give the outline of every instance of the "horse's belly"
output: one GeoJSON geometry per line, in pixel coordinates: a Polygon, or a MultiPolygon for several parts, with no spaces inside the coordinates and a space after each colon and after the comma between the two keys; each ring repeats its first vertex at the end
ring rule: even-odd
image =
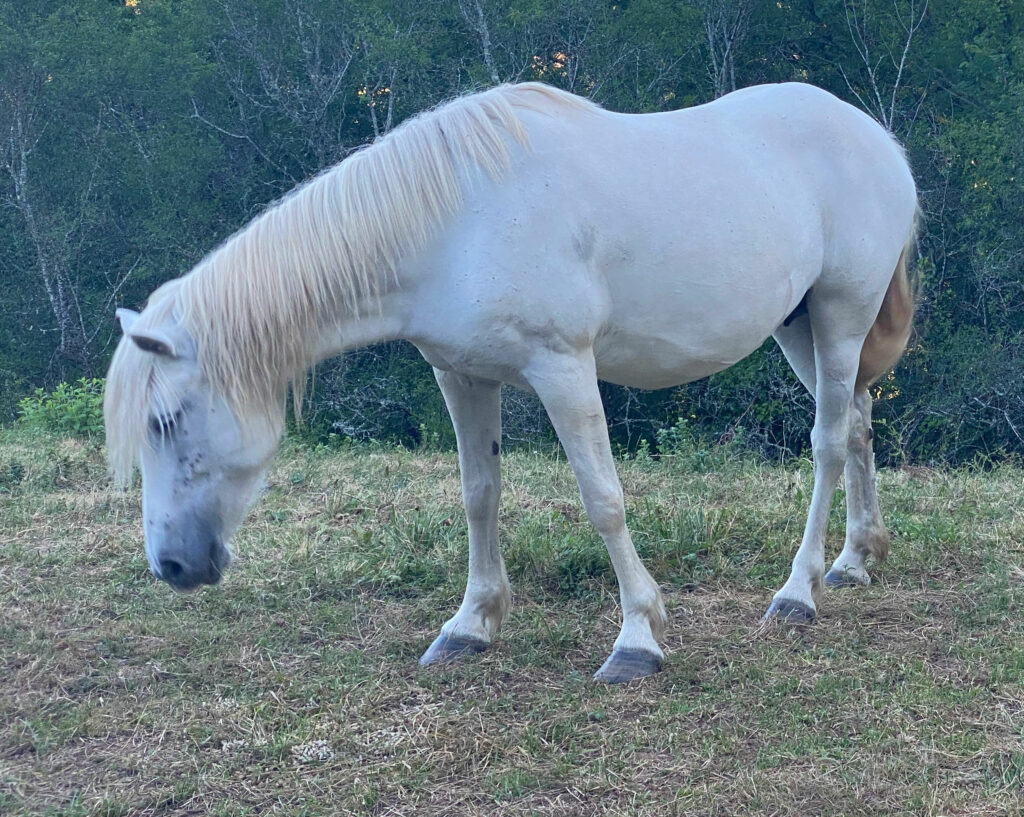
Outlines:
{"type": "Polygon", "coordinates": [[[762,336],[758,342],[736,342],[722,345],[712,351],[693,347],[676,338],[621,332],[608,332],[594,344],[598,378],[619,385],[648,389],[660,389],[695,381],[727,368],[754,351],[767,336],[762,336]]]}
{"type": "Polygon", "coordinates": [[[686,258],[677,263],[682,270],[666,275],[658,271],[672,268],[667,261],[649,266],[630,276],[611,273],[604,276],[611,306],[607,319],[593,343],[600,379],[628,386],[655,389],[691,382],[723,370],[755,351],[773,332],[802,297],[812,277],[811,264],[801,271],[795,258],[780,267],[790,272],[761,273],[760,277],[743,271],[757,268],[745,258],[731,268],[715,269],[711,264],[686,258]],[[701,269],[707,275],[702,280],[687,269],[701,269]]]}

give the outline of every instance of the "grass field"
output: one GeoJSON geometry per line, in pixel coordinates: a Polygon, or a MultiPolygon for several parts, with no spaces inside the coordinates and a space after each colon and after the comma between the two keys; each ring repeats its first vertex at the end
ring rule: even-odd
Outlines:
{"type": "MultiPolygon", "coordinates": [[[[1024,521],[1021,470],[886,470],[879,475],[882,503],[893,534],[892,555],[867,589],[828,592],[815,626],[759,625],[759,618],[786,574],[804,519],[812,480],[808,462],[772,468],[716,453],[620,463],[631,526],[642,556],[665,592],[670,615],[665,669],[653,678],[613,689],[590,681],[618,631],[617,592],[603,547],[585,519],[569,467],[552,453],[507,455],[501,527],[515,597],[512,615],[490,653],[447,668],[419,670],[416,659],[459,603],[466,570],[466,533],[453,454],[353,448],[309,450],[287,443],[262,498],[235,540],[237,561],[222,586],[181,597],[148,575],[142,549],[138,495],[111,493],[98,447],[10,433],[0,439],[0,812],[4,815],[476,815],[1010,815],[1024,811],[1024,521]]],[[[833,556],[842,539],[841,491],[828,538],[833,556]]]]}

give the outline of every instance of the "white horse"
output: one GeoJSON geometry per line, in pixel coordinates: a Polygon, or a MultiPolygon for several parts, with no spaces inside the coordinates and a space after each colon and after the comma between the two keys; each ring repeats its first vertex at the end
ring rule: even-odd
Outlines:
{"type": "Polygon", "coordinates": [[[641,563],[629,535],[597,380],[656,389],[696,380],[736,363],[773,334],[817,405],[812,437],[815,485],[805,532],[787,582],[776,594],[766,615],[813,620],[823,584],[867,583],[866,558],[884,559],[889,545],[875,494],[869,385],[894,365],[907,343],[914,307],[905,264],[917,208],[915,187],[901,148],[874,120],[823,91],[802,83],[752,87],[684,112],[622,115],[542,84],[520,84],[463,97],[419,116],[302,186],[252,222],[187,274],[155,291],[143,313],[118,310],[124,335],[110,366],[105,405],[109,457],[121,483],[140,461],[146,548],[152,573],[180,590],[217,582],[229,560],[228,539],[241,520],[278,444],[289,382],[300,400],[306,371],[313,362],[368,343],[408,338],[432,365],[455,427],[469,533],[469,577],[463,603],[420,660],[425,665],[488,647],[510,608],[510,589],[498,544],[500,383],[511,383],[540,395],[576,476],[587,513],[607,546],[620,587],[623,627],[597,677],[612,683],[650,674],[660,668],[666,615],[658,586],[641,563]],[[826,576],[824,546],[829,503],[845,466],[848,506],[846,544],[826,576]]]}

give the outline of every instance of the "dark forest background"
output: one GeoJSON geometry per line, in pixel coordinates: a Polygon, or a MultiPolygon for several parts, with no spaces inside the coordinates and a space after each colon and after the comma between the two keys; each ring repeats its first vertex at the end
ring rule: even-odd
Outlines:
{"type": "MultiPolygon", "coordinates": [[[[795,80],[819,84],[875,116],[905,144],[919,187],[924,218],[917,250],[921,300],[916,336],[897,371],[878,386],[877,439],[882,458],[892,461],[954,462],[1024,453],[1024,386],[1022,358],[1024,187],[1017,178],[1024,150],[1024,8],[1015,0],[275,0],[3,0],[0,4],[0,424],[12,422],[26,393],[80,377],[102,376],[118,334],[114,306],[140,307],[157,284],[180,274],[288,189],[424,108],[455,95],[501,82],[537,79],[583,94],[616,111],[649,112],[700,104],[746,84],[795,80]]],[[[686,387],[653,393],[605,388],[609,422],[621,446],[636,446],[665,426],[708,446],[727,441],[774,457],[802,452],[809,432],[812,406],[771,340],[758,353],[725,373],[686,387]]],[[[320,366],[305,433],[448,444],[452,434],[428,368],[408,344],[388,344],[320,366]]],[[[544,440],[551,435],[534,399],[510,390],[505,402],[510,440],[544,440]]]]}

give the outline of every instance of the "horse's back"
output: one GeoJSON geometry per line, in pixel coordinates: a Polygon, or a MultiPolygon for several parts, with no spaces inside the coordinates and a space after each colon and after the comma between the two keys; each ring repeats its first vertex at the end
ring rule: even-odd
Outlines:
{"type": "Polygon", "coordinates": [[[812,86],[785,84],[745,89],[705,105],[670,113],[631,115],[553,105],[549,112],[524,111],[522,118],[531,146],[516,157],[510,178],[484,187],[469,203],[447,261],[460,278],[454,289],[473,296],[464,304],[470,318],[489,328],[511,326],[504,342],[510,347],[547,335],[564,346],[592,346],[602,379],[642,387],[661,387],[693,380],[727,367],[756,349],[825,275],[845,276],[865,243],[898,246],[888,270],[866,285],[884,288],[910,225],[894,226],[915,210],[914,191],[900,150],[882,128],[853,107],[812,86]]]}
{"type": "MultiPolygon", "coordinates": [[[[704,105],[659,114],[622,114],[599,110],[568,110],[534,118],[531,130],[532,154],[526,161],[536,164],[547,188],[553,163],[564,167],[567,200],[572,199],[571,185],[600,201],[609,199],[633,204],[638,211],[657,196],[689,215],[732,209],[740,213],[761,207],[760,216],[771,219],[773,209],[800,216],[811,215],[796,209],[804,208],[832,221],[828,228],[842,226],[843,214],[862,202],[865,210],[915,209],[915,187],[901,149],[884,127],[860,110],[817,87],[799,82],[744,88],[704,105]]],[[[881,212],[879,223],[892,220],[889,213],[881,212]]]]}

